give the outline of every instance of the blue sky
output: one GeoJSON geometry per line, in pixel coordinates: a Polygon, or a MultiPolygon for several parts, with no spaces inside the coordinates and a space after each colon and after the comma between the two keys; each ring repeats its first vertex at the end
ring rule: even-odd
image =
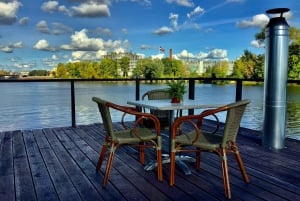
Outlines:
{"type": "Polygon", "coordinates": [[[221,59],[234,60],[243,54],[246,49],[256,54],[264,53],[264,48],[258,46],[254,36],[268,23],[270,16],[266,14],[266,10],[283,7],[291,9],[285,16],[290,26],[300,28],[300,0],[294,0],[61,0],[57,1],[35,0],[8,0],[0,2],[0,69],[14,71],[41,69],[50,70],[60,62],[73,62],[81,60],[100,60],[101,56],[113,51],[120,52],[128,51],[148,57],[159,58],[168,57],[171,48],[174,57],[180,59],[221,59]],[[166,52],[159,52],[161,46],[166,52]]]}

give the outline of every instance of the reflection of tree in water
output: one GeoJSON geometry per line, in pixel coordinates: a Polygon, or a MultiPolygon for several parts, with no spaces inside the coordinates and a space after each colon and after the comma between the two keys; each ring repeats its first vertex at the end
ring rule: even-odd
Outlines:
{"type": "Polygon", "coordinates": [[[287,129],[286,134],[287,136],[294,135],[300,135],[300,102],[288,102],[287,105],[287,121],[286,119],[287,125],[287,129]]]}

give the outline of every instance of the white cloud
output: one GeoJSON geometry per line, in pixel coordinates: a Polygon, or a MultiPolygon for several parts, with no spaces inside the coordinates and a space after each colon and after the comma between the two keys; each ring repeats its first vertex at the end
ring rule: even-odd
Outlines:
{"type": "Polygon", "coordinates": [[[170,21],[171,19],[171,24],[174,29],[177,30],[178,28],[178,21],[179,15],[177,14],[170,13],[169,16],[170,21]]]}
{"type": "Polygon", "coordinates": [[[193,16],[199,15],[203,13],[204,13],[204,9],[199,6],[197,6],[193,11],[187,14],[187,17],[190,18],[195,17],[193,16]]]}
{"type": "Polygon", "coordinates": [[[90,29],[89,32],[89,33],[93,33],[97,35],[97,36],[104,37],[111,37],[112,35],[112,31],[108,28],[97,27],[96,29],[91,31],[90,29]]]}
{"type": "Polygon", "coordinates": [[[47,22],[43,20],[42,20],[37,23],[36,27],[41,33],[50,34],[59,35],[67,33],[69,33],[73,32],[73,30],[72,28],[65,25],[61,23],[57,23],[57,22],[52,23],[53,29],[51,30],[48,26],[47,22]]]}
{"type": "Polygon", "coordinates": [[[152,60],[153,59],[162,59],[166,56],[164,54],[160,53],[161,54],[151,55],[152,60]]]}
{"type": "Polygon", "coordinates": [[[106,41],[100,38],[91,38],[87,35],[88,31],[85,29],[82,30],[74,33],[71,37],[71,44],[65,44],[60,46],[60,49],[65,50],[73,51],[72,54],[72,58],[77,61],[81,59],[86,60],[94,60],[95,58],[99,59],[108,52],[124,52],[128,51],[129,45],[129,41],[127,40],[108,40],[106,41]]]}
{"type": "Polygon", "coordinates": [[[12,53],[13,52],[13,48],[8,46],[3,46],[5,47],[0,47],[0,50],[3,52],[8,53],[12,53]]]}
{"type": "Polygon", "coordinates": [[[20,25],[27,25],[29,20],[29,17],[24,17],[20,19],[19,22],[20,25]]]}
{"type": "Polygon", "coordinates": [[[48,13],[59,12],[66,13],[64,14],[68,14],[71,12],[65,7],[67,6],[61,5],[60,6],[58,1],[47,1],[49,2],[44,2],[41,7],[42,10],[48,13]]]}
{"type": "Polygon", "coordinates": [[[258,40],[254,40],[252,41],[251,42],[251,46],[258,48],[262,48],[266,46],[265,45],[264,43],[262,44],[257,41],[258,40]]]}
{"type": "Polygon", "coordinates": [[[59,5],[58,1],[47,1],[49,2],[44,2],[41,7],[41,8],[43,11],[51,13],[58,10],[58,5],[59,5]]]}
{"type": "Polygon", "coordinates": [[[194,3],[190,0],[166,0],[166,2],[172,4],[170,3],[174,3],[181,6],[189,7],[193,7],[194,5],[194,3]]]}
{"type": "Polygon", "coordinates": [[[15,43],[11,46],[15,48],[20,48],[24,47],[24,43],[21,41],[15,43]]]}
{"type": "Polygon", "coordinates": [[[49,44],[47,40],[43,39],[39,40],[33,47],[35,49],[46,51],[52,51],[55,49],[53,48],[49,45],[49,44]]]}
{"type": "Polygon", "coordinates": [[[20,41],[12,44],[11,44],[0,46],[0,51],[6,53],[11,53],[13,52],[15,48],[23,48],[24,46],[23,42],[20,41]]]}
{"type": "Polygon", "coordinates": [[[76,17],[106,17],[110,16],[110,11],[107,5],[103,4],[95,3],[96,2],[92,2],[90,3],[83,3],[78,6],[73,6],[72,9],[73,13],[71,14],[76,17]]]}
{"type": "Polygon", "coordinates": [[[69,10],[64,6],[59,6],[58,9],[58,11],[64,13],[68,14],[69,12],[69,10]]]}
{"type": "Polygon", "coordinates": [[[208,53],[203,52],[199,52],[201,53],[198,53],[197,58],[202,59],[206,59],[208,57],[208,53]]]}
{"type": "Polygon", "coordinates": [[[20,6],[22,6],[22,4],[21,3],[17,1],[12,1],[14,2],[7,2],[9,3],[1,2],[0,3],[0,24],[5,24],[9,25],[14,23],[15,22],[16,22],[17,15],[16,15],[20,6]]]}
{"type": "Polygon", "coordinates": [[[50,29],[49,29],[46,21],[42,20],[38,22],[36,26],[37,29],[42,33],[50,34],[48,33],[50,33],[50,29]]]}
{"type": "Polygon", "coordinates": [[[159,35],[163,35],[168,34],[173,32],[173,29],[169,27],[165,26],[162,27],[154,31],[155,34],[159,35]]]}
{"type": "Polygon", "coordinates": [[[237,26],[240,28],[257,27],[262,28],[266,26],[269,21],[269,17],[267,15],[263,14],[261,14],[253,16],[251,20],[243,20],[239,22],[237,22],[237,26]]]}
{"type": "Polygon", "coordinates": [[[52,32],[54,35],[58,35],[66,33],[70,33],[74,31],[73,30],[72,28],[65,25],[61,23],[53,23],[52,26],[53,24],[53,28],[52,32]]]}
{"type": "Polygon", "coordinates": [[[177,55],[180,59],[195,58],[195,57],[191,52],[190,54],[187,50],[183,50],[177,55]]]}
{"type": "Polygon", "coordinates": [[[227,57],[227,50],[219,49],[214,49],[210,51],[210,53],[209,51],[207,57],[205,58],[210,59],[226,59],[227,57]]]}
{"type": "Polygon", "coordinates": [[[71,45],[75,50],[88,51],[96,51],[104,48],[104,43],[102,39],[100,38],[89,38],[87,35],[87,30],[85,29],[82,30],[78,32],[75,32],[75,34],[71,36],[71,45]]]}

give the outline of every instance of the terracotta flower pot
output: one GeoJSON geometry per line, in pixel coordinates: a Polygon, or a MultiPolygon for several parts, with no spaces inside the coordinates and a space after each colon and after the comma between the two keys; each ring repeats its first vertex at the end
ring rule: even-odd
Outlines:
{"type": "Polygon", "coordinates": [[[180,103],[180,98],[175,98],[177,97],[171,99],[171,103],[180,103]]]}

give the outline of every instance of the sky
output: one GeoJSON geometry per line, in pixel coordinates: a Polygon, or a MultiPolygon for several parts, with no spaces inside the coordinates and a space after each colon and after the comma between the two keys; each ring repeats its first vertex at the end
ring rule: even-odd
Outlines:
{"type": "Polygon", "coordinates": [[[0,70],[12,71],[49,70],[53,69],[59,63],[74,62],[84,60],[101,60],[102,56],[114,52],[131,52],[145,57],[158,58],[169,57],[169,50],[172,49],[173,57],[177,59],[224,60],[234,61],[238,58],[247,50],[257,54],[264,53],[264,48],[255,41],[255,34],[260,32],[267,24],[272,17],[265,11],[275,8],[287,8],[291,10],[283,15],[290,26],[300,28],[300,0],[294,0],[49,0],[0,0],[0,70]]]}

